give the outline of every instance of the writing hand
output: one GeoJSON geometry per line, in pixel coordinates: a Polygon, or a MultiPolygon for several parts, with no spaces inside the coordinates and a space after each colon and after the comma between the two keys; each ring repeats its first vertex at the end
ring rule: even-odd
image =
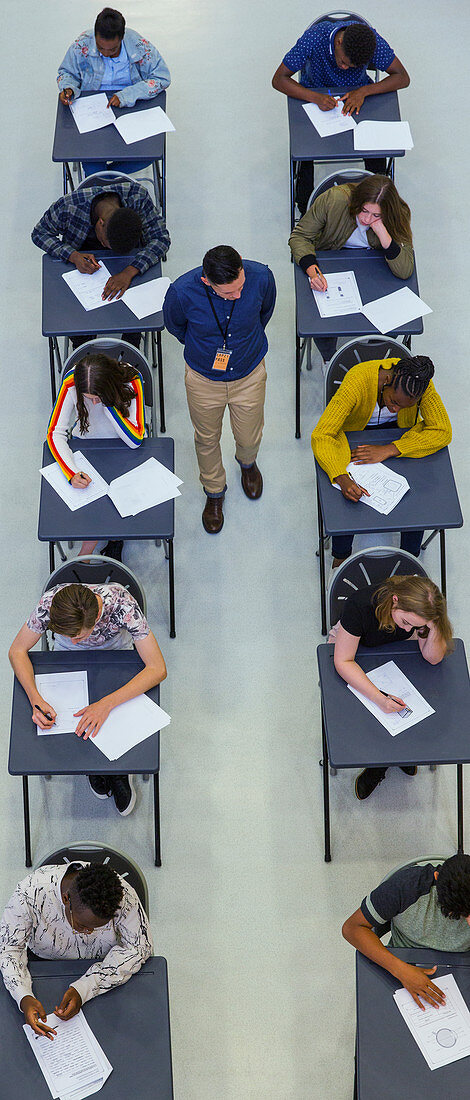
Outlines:
{"type": "Polygon", "coordinates": [[[365,95],[365,91],[361,88],[360,88],[349,91],[340,97],[344,104],[342,111],[343,114],[350,115],[355,112],[357,115],[364,101],[365,95]]]}
{"type": "Polygon", "coordinates": [[[134,275],[125,269],[123,271],[113,276],[107,281],[102,294],[102,299],[111,299],[115,298],[119,299],[129,286],[134,275]]]}
{"type": "Polygon", "coordinates": [[[323,292],[327,290],[328,286],[326,278],[325,278],[317,264],[310,266],[307,270],[307,274],[309,278],[310,286],[312,289],[323,292]]]}
{"type": "Polygon", "coordinates": [[[69,987],[65,992],[60,1005],[55,1007],[54,1011],[57,1016],[64,1020],[70,1019],[79,1012],[82,1004],[82,1000],[80,995],[74,987],[69,987]]]}
{"type": "Polygon", "coordinates": [[[352,450],[351,454],[354,464],[371,464],[380,462],[391,456],[391,452],[396,454],[396,448],[392,445],[382,445],[360,444],[352,450]]]}
{"type": "Polygon", "coordinates": [[[318,93],[316,97],[315,101],[319,107],[323,111],[328,111],[334,109],[337,105],[337,101],[333,96],[322,93],[318,93]]]}
{"type": "Polygon", "coordinates": [[[38,999],[31,995],[25,995],[20,1002],[20,1007],[24,1014],[26,1021],[37,1035],[53,1040],[56,1031],[45,1023],[47,1016],[42,1004],[38,999]]]}
{"type": "Polygon", "coordinates": [[[119,98],[115,93],[110,100],[108,102],[107,107],[119,107],[121,106],[119,98]]]}
{"type": "Polygon", "coordinates": [[[66,106],[69,106],[74,94],[72,88],[66,88],[60,93],[59,98],[62,103],[66,106]]]}
{"type": "Polygon", "coordinates": [[[337,476],[334,480],[338,484],[345,499],[355,502],[359,501],[363,494],[367,496],[370,495],[368,491],[357,483],[347,474],[337,476]]]}
{"type": "Polygon", "coordinates": [[[437,968],[436,966],[429,968],[423,968],[407,964],[403,964],[398,976],[419,1007],[424,1011],[426,1006],[422,1004],[420,998],[430,1005],[437,1008],[441,1005],[445,1005],[445,996],[439,988],[433,982],[429,980],[429,975],[434,974],[437,968]]]}
{"type": "Polygon", "coordinates": [[[73,487],[84,489],[90,484],[92,479],[85,473],[81,472],[76,472],[70,482],[73,487]]]}
{"type": "Polygon", "coordinates": [[[54,725],[57,715],[53,707],[44,700],[41,696],[37,695],[34,700],[32,715],[33,722],[41,729],[49,729],[54,725]],[[50,718],[46,717],[47,715],[51,716],[50,718]]]}
{"type": "Polygon", "coordinates": [[[112,706],[105,697],[91,704],[74,714],[74,717],[82,717],[75,731],[78,736],[83,736],[84,741],[90,736],[95,737],[112,709],[112,706]]]}
{"type": "Polygon", "coordinates": [[[92,274],[100,268],[100,265],[92,253],[82,253],[75,251],[70,254],[70,260],[82,274],[92,274]]]}
{"type": "Polygon", "coordinates": [[[395,713],[399,712],[405,708],[407,704],[401,699],[392,695],[383,695],[381,692],[380,697],[377,701],[381,709],[386,713],[395,713]]]}

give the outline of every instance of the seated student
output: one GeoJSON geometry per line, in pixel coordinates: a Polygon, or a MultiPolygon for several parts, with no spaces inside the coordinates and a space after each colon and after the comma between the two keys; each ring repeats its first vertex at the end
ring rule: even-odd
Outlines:
{"type": "MultiPolygon", "coordinates": [[[[57,81],[61,102],[67,106],[83,92],[98,92],[104,90],[114,93],[109,102],[110,107],[133,107],[138,100],[154,98],[170,84],[170,73],[160,53],[150,42],[132,29],[127,29],[124,17],[115,9],[105,7],[96,18],[94,28],[81,33],[68,50],[59,68],[57,81]]],[[[82,164],[86,175],[107,167],[125,172],[133,172],[147,166],[147,161],[119,162],[88,162],[82,164]]]]}
{"type": "Polygon", "coordinates": [[[0,967],[6,988],[24,1014],[25,1020],[37,1034],[53,1039],[56,1032],[45,1023],[48,1010],[34,995],[31,976],[28,969],[28,949],[41,959],[85,959],[95,960],[83,976],[76,979],[65,991],[60,1004],[53,1009],[60,1020],[71,1020],[85,1002],[128,981],[151,955],[153,947],[148,920],[134,889],[110,867],[104,864],[84,864],[77,862],[63,866],[45,865],[31,873],[18,884],[4,911],[0,927],[0,967]]]}
{"type": "MultiPolygon", "coordinates": [[[[399,712],[406,705],[402,699],[391,695],[384,695],[371,681],[355,660],[358,644],[373,647],[412,638],[417,640],[422,656],[431,664],[438,664],[452,647],[452,628],[447,615],[446,602],[438,588],[430,579],[418,576],[395,575],[377,584],[366,586],[351,594],[343,605],[339,622],[332,630],[330,637],[334,637],[334,662],[336,670],[345,681],[379,706],[384,713],[399,712]]],[[[385,777],[386,768],[367,768],[356,778],[355,791],[357,799],[365,800],[385,777]]],[[[416,775],[416,767],[403,766],[401,770],[410,775],[416,775]]]]}
{"type": "MultiPolygon", "coordinates": [[[[323,21],[308,28],[285,57],[272,78],[273,87],[288,96],[317,104],[322,111],[329,111],[337,105],[329,88],[346,88],[342,96],[344,114],[358,113],[366,96],[390,92],[409,85],[410,79],[406,70],[386,41],[374,30],[365,24],[348,21],[334,23],[323,21]],[[389,74],[386,78],[374,84],[367,74],[367,68],[373,68],[389,74]],[[300,70],[300,83],[293,79],[294,74],[300,70]],[[323,87],[328,89],[327,94],[312,89],[323,87]]],[[[297,181],[296,200],[301,214],[305,214],[309,197],[313,189],[314,172],[312,161],[301,162],[297,181]]],[[[385,158],[370,158],[365,160],[365,169],[375,172],[385,172],[385,158]]]]}
{"type": "MultiPolygon", "coordinates": [[[[69,432],[80,437],[89,436],[93,438],[120,438],[131,448],[138,447],[145,435],[144,404],[142,378],[136,369],[123,362],[119,362],[100,352],[91,352],[64,375],[47,431],[47,441],[52,454],[67,479],[75,488],[86,488],[91,480],[89,476],[79,470],[73,452],[68,443],[69,432]]],[[[123,541],[111,540],[100,552],[121,561],[123,541]]],[[[96,541],[83,543],[80,551],[81,555],[92,553],[96,546],[96,541]]]]}
{"type": "MultiPolygon", "coordinates": [[[[312,433],[312,450],[319,464],[326,472],[332,483],[338,484],[345,498],[356,503],[366,491],[346,472],[351,460],[358,465],[383,461],[390,457],[406,457],[417,458],[431,454],[448,445],[452,436],[451,425],[443,403],[433,385],[434,365],[426,355],[400,359],[375,360],[357,364],[348,371],[334,396],[330,401],[312,433]],[[345,433],[370,428],[376,429],[396,427],[408,429],[396,442],[384,444],[359,444],[351,453],[345,433]]],[[[332,537],[333,568],[339,566],[352,552],[353,534],[345,534],[332,537]]],[[[401,532],[401,548],[418,557],[423,535],[423,530],[401,532]]]]}
{"type": "MultiPolygon", "coordinates": [[[[90,735],[94,737],[114,707],[143,693],[164,680],[167,674],[164,660],[156,639],[133,596],[120,583],[102,584],[89,584],[74,583],[57,585],[45,593],[12,643],[8,654],[16,677],[23,687],[32,706],[32,719],[42,730],[53,727],[56,716],[54,709],[39,693],[36,686],[33,667],[28,654],[46,630],[54,632],[54,649],[59,650],[132,649],[134,645],[145,667],[120,688],[88,705],[74,715],[79,719],[75,732],[86,740],[90,735]]],[[[128,815],[135,805],[136,797],[132,776],[110,776],[90,775],[88,780],[93,793],[100,799],[113,795],[117,809],[122,816],[128,815]]]]}
{"type": "MultiPolygon", "coordinates": [[[[32,231],[32,241],[50,256],[73,265],[83,274],[92,274],[100,267],[93,253],[95,249],[108,249],[117,254],[126,254],[138,248],[131,262],[120,272],[110,277],[103,291],[102,299],[120,298],[136,275],[144,273],[165,255],[170,245],[170,237],[162,219],[158,214],[145,187],[137,183],[126,181],[116,181],[111,184],[81,188],[60,198],[49,207],[32,231]]],[[[134,334],[130,333],[125,338],[132,343],[134,334]]],[[[81,336],[79,343],[94,337],[81,336]]]]}
{"type": "Polygon", "coordinates": [[[420,948],[450,952],[470,952],[470,856],[462,853],[448,858],[437,869],[432,865],[403,867],[384,881],[363,900],[361,906],[345,922],[342,929],[343,937],[364,955],[393,975],[409,992],[421,1010],[428,1004],[437,1007],[445,1002],[445,997],[429,976],[435,972],[436,967],[421,968],[397,958],[379,940],[381,927],[391,924],[390,947],[420,948]]]}
{"type": "MultiPolygon", "coordinates": [[[[401,199],[393,182],[387,176],[376,175],[362,179],[358,184],[350,183],[333,187],[319,195],[307,212],[294,228],[288,241],[294,260],[308,276],[311,288],[320,291],[325,291],[328,284],[317,263],[315,254],[318,249],[337,250],[344,248],[369,248],[381,250],[389,269],[397,278],[408,279],[413,271],[414,264],[409,206],[401,199]]],[[[317,337],[315,343],[325,363],[332,358],[338,341],[334,337],[317,337]]]]}

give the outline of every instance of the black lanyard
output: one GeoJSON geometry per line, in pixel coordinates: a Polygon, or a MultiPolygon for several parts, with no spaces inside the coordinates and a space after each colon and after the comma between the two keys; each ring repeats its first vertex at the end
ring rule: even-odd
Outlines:
{"type": "Polygon", "coordinates": [[[226,326],[224,331],[219,320],[211,297],[210,292],[207,286],[205,286],[206,294],[215,320],[223,339],[223,346],[225,349],[226,343],[226,339],[232,315],[236,300],[235,298],[232,303],[232,307],[227,322],[226,326]]]}

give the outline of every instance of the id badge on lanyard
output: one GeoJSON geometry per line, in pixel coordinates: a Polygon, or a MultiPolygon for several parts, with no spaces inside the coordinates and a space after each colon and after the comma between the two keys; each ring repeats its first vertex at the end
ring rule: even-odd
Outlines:
{"type": "Polygon", "coordinates": [[[212,365],[212,369],[221,372],[225,372],[227,369],[232,350],[225,347],[217,349],[215,357],[212,365]]]}
{"type": "Polygon", "coordinates": [[[215,356],[212,365],[212,370],[217,371],[221,373],[225,373],[227,369],[232,350],[226,347],[226,339],[235,303],[235,299],[232,303],[232,306],[229,317],[227,319],[227,323],[224,331],[217,316],[207,285],[205,288],[209,304],[220,332],[223,338],[223,346],[217,348],[215,356]]]}

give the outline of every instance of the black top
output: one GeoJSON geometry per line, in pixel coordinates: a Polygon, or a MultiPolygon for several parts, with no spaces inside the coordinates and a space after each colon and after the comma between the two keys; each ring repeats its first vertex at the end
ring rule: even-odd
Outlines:
{"type": "Polygon", "coordinates": [[[406,631],[395,625],[393,630],[387,631],[380,628],[375,612],[377,590],[381,587],[382,582],[378,584],[366,586],[349,597],[344,605],[340,618],[340,623],[347,632],[354,636],[359,637],[362,645],[369,647],[373,647],[396,641],[400,641],[410,638],[413,633],[413,629],[406,631]]]}

